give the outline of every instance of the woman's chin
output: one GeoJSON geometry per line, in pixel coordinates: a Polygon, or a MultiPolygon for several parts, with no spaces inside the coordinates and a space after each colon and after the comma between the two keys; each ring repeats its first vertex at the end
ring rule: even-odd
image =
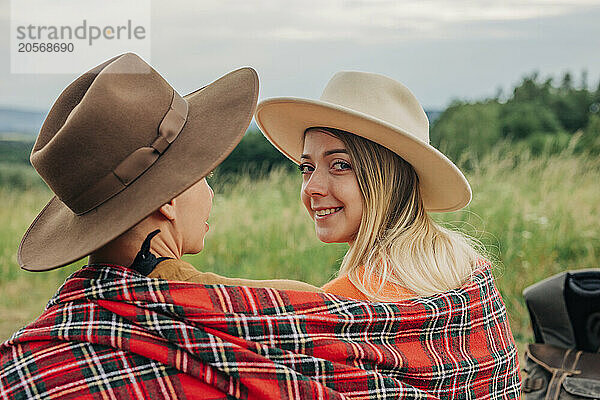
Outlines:
{"type": "Polygon", "coordinates": [[[341,232],[333,232],[329,230],[321,229],[316,228],[315,231],[317,237],[321,242],[326,243],[346,243],[351,244],[356,238],[357,233],[349,234],[341,232]]]}
{"type": "Polygon", "coordinates": [[[338,235],[325,234],[321,234],[317,233],[317,237],[321,242],[326,243],[345,243],[348,241],[338,235]]]}

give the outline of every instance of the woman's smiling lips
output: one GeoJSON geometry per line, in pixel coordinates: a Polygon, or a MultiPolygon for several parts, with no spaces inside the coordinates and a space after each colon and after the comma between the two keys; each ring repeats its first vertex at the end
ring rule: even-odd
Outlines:
{"type": "Polygon", "coordinates": [[[344,208],[340,206],[336,206],[338,207],[325,207],[313,208],[314,216],[315,220],[323,220],[329,218],[338,213],[344,208]]]}

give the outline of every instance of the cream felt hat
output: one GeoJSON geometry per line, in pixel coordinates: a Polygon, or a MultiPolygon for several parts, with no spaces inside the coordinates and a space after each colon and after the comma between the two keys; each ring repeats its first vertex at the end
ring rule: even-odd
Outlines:
{"type": "Polygon", "coordinates": [[[305,131],[312,127],[328,127],[350,132],[375,142],[393,151],[413,166],[418,175],[420,189],[426,210],[434,212],[446,212],[459,210],[471,201],[471,189],[465,177],[455,164],[439,151],[429,144],[429,120],[416,98],[404,85],[383,75],[362,72],[344,71],[333,75],[319,100],[285,97],[266,99],[258,104],[255,119],[262,132],[275,147],[298,165],[302,151],[305,131]]]}

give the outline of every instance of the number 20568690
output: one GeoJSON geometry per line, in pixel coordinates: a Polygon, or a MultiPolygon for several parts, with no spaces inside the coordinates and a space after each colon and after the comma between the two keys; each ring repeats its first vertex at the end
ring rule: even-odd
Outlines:
{"type": "Polygon", "coordinates": [[[32,53],[30,52],[36,53],[40,52],[41,53],[45,52],[49,53],[53,52],[57,53],[62,52],[74,52],[74,45],[72,42],[64,43],[49,43],[41,42],[43,43],[32,42],[34,43],[29,42],[25,43],[21,42],[22,43],[18,43],[18,52],[21,53],[25,52],[32,53]]]}

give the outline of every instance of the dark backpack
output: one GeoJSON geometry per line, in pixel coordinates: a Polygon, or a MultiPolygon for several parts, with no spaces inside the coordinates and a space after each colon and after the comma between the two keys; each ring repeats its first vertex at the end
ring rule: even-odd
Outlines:
{"type": "Polygon", "coordinates": [[[525,376],[523,382],[523,392],[525,400],[544,399],[600,399],[600,319],[600,270],[583,270],[579,271],[560,273],[526,288],[523,293],[528,310],[536,343],[529,344],[525,360],[525,376]]]}

